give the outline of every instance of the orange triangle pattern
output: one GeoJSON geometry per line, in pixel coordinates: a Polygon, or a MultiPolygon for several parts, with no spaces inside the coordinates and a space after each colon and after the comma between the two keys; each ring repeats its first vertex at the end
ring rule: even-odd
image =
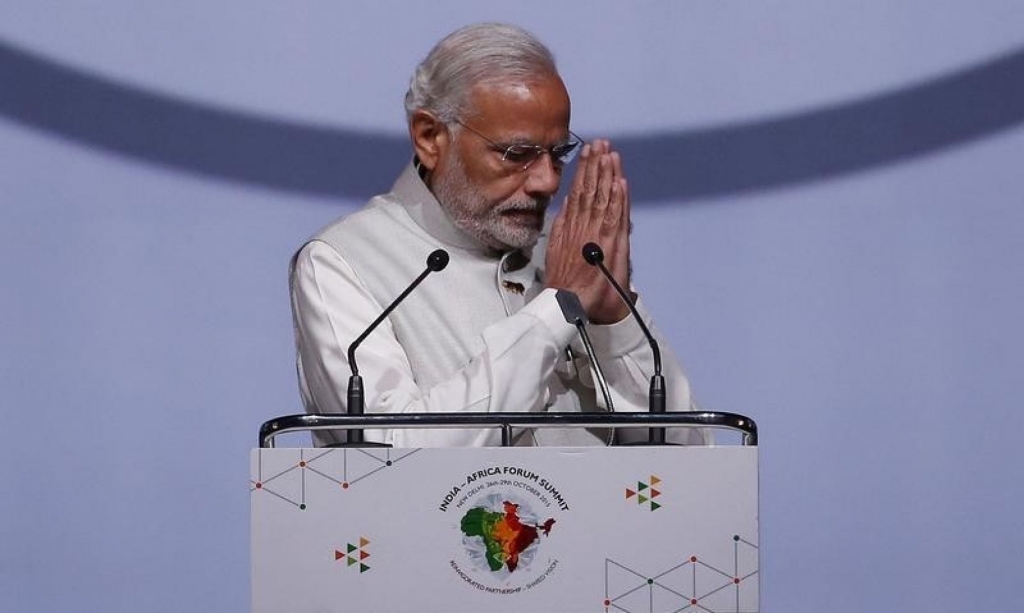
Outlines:
{"type": "Polygon", "coordinates": [[[347,566],[353,567],[358,564],[360,574],[361,573],[368,571],[370,566],[362,562],[372,555],[364,549],[370,542],[368,538],[360,536],[358,546],[351,543],[346,543],[346,553],[335,549],[335,560],[338,561],[344,559],[347,566]]]}
{"type": "Polygon", "coordinates": [[[654,502],[654,498],[659,496],[663,493],[655,487],[663,481],[655,475],[650,475],[650,484],[638,481],[636,490],[626,488],[626,500],[637,495],[638,504],[642,505],[650,501],[652,511],[662,507],[662,505],[654,502]],[[641,495],[640,492],[646,492],[641,495]]]}

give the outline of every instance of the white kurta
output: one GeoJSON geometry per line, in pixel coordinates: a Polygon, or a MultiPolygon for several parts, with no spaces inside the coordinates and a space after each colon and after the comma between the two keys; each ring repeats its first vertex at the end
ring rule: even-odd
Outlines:
{"type": "MultiPolygon", "coordinates": [[[[565,321],[552,290],[542,287],[543,241],[530,262],[520,254],[494,255],[452,225],[411,165],[388,194],[376,197],[360,211],[327,227],[297,253],[292,263],[291,288],[298,357],[299,384],[305,408],[312,413],[345,413],[350,369],[346,348],[425,267],[426,255],[439,246],[449,251],[452,261],[444,271],[431,274],[360,346],[355,357],[364,382],[366,413],[602,411],[604,402],[594,390],[590,367],[574,326],[565,321]]],[[[617,411],[645,411],[653,356],[637,324],[629,318],[610,326],[588,326],[617,411]]],[[[367,432],[367,438],[403,447],[473,446],[500,444],[500,432],[494,429],[395,429],[367,432]]],[[[517,433],[516,444],[573,445],[606,444],[610,433],[601,431],[541,429],[517,433]]],[[[688,382],[676,358],[661,340],[669,410],[693,410],[688,382]]],[[[670,434],[677,442],[707,443],[704,430],[679,430],[670,434]]],[[[341,436],[317,434],[318,443],[332,443],[341,436]]],[[[638,307],[652,331],[658,335],[641,303],[638,307]]],[[[636,429],[628,434],[639,438],[644,433],[636,429]]]]}

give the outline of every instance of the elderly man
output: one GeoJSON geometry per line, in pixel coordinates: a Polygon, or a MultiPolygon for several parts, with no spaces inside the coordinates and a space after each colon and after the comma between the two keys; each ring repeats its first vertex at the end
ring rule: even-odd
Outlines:
{"type": "MultiPolygon", "coordinates": [[[[570,100],[549,50],[526,31],[506,24],[480,24],[459,29],[440,42],[415,70],[405,101],[413,159],[388,194],[375,197],[361,210],[328,226],[301,248],[292,261],[291,284],[301,394],[309,413],[344,413],[349,367],[345,349],[422,270],[428,253],[441,246],[450,253],[450,266],[426,279],[359,348],[358,362],[364,381],[367,413],[606,411],[574,326],[565,321],[555,295],[558,288],[576,293],[591,323],[589,330],[617,412],[646,410],[652,350],[617,293],[581,255],[582,246],[591,241],[603,246],[607,266],[623,287],[630,288],[629,231],[629,192],[620,157],[605,139],[584,144],[570,130],[570,100]],[[578,153],[580,158],[568,195],[546,233],[545,214],[566,166],[578,153]]],[[[497,430],[369,430],[366,438],[405,447],[494,445],[500,440],[497,430]]],[[[590,445],[611,443],[610,431],[530,429],[516,432],[517,445],[590,445]]],[[[677,361],[667,352],[664,362],[669,410],[691,409],[689,385],[677,361]]],[[[704,442],[702,431],[678,433],[688,443],[704,442]]],[[[332,435],[316,435],[318,444],[334,442],[332,435]]]]}

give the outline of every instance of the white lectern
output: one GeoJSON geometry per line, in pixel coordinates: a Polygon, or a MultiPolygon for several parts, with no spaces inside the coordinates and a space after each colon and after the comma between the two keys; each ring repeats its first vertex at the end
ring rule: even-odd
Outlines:
{"type": "MultiPolygon", "coordinates": [[[[398,449],[381,447],[307,448],[260,448],[252,452],[250,493],[252,513],[252,609],[255,613],[302,612],[528,612],[532,613],[713,611],[754,613],[759,609],[757,446],[699,447],[656,446],[569,448],[398,449]]],[[[305,419],[303,426],[325,427],[319,417],[293,416],[264,424],[272,432],[260,442],[271,446],[273,435],[289,429],[282,420],[305,419]]],[[[703,413],[742,419],[748,442],[757,440],[754,423],[736,415],[703,413]]],[[[359,426],[381,416],[357,419],[359,426]]],[[[672,422],[668,416],[646,424],[672,422]]]]}

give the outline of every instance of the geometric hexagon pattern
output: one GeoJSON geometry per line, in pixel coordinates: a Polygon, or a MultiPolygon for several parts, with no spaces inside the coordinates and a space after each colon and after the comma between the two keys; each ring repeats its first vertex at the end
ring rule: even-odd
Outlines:
{"type": "Polygon", "coordinates": [[[753,611],[743,611],[740,604],[745,590],[757,590],[757,582],[747,581],[758,574],[758,546],[738,535],[734,535],[732,568],[724,568],[707,563],[697,555],[692,555],[673,566],[653,572],[628,567],[606,557],[605,562],[605,589],[604,610],[631,613],[702,611],[717,613],[757,613],[753,611]]]}
{"type": "MultiPolygon", "coordinates": [[[[327,480],[346,490],[417,453],[420,449],[366,448],[303,449],[297,447],[294,459],[284,464],[265,464],[262,452],[258,454],[257,478],[250,481],[250,491],[272,495],[303,511],[307,508],[306,489],[307,478],[327,480]],[[343,454],[343,460],[340,464],[336,462],[326,463],[324,459],[335,454],[343,454]]],[[[281,458],[279,449],[274,458],[281,458]]]]}

